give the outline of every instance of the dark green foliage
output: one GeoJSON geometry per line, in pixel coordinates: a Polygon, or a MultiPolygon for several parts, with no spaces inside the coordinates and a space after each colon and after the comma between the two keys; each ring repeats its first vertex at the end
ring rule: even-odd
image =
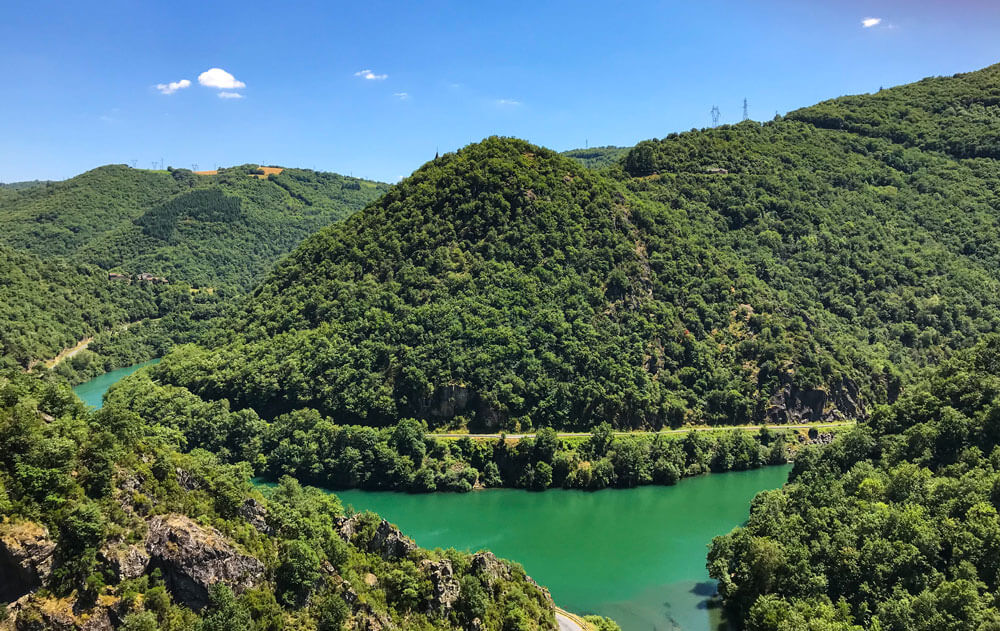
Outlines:
{"type": "Polygon", "coordinates": [[[109,281],[106,272],[89,265],[67,263],[60,260],[44,261],[32,255],[0,246],[0,367],[16,365],[27,367],[35,361],[53,357],[64,348],[73,346],[83,338],[132,320],[159,315],[164,292],[161,287],[128,285],[109,281]]]}
{"type": "Polygon", "coordinates": [[[878,409],[869,423],[845,434],[827,448],[805,450],[797,460],[787,487],[755,497],[747,526],[713,541],[708,567],[735,618],[754,631],[797,630],[808,619],[812,628],[877,629],[886,631],[992,629],[1000,619],[996,596],[1000,587],[1000,519],[997,512],[1000,482],[1000,337],[991,336],[971,350],[943,363],[929,378],[909,388],[894,405],[878,409]]]}
{"type": "Polygon", "coordinates": [[[253,463],[256,473],[275,480],[288,475],[310,484],[337,489],[403,490],[418,493],[441,491],[467,492],[476,487],[513,487],[540,490],[552,487],[591,489],[674,483],[682,477],[716,471],[747,470],[770,464],[783,464],[798,445],[797,432],[718,431],[668,435],[616,436],[607,422],[598,426],[587,440],[562,441],[551,428],[543,428],[534,436],[514,442],[501,439],[443,439],[425,435],[422,423],[408,418],[393,427],[343,426],[311,409],[295,410],[267,422],[251,410],[232,410],[228,401],[206,401],[180,387],[156,384],[144,370],[114,386],[106,398],[105,413],[127,414],[133,412],[183,434],[188,447],[213,451],[227,461],[253,463]]]}

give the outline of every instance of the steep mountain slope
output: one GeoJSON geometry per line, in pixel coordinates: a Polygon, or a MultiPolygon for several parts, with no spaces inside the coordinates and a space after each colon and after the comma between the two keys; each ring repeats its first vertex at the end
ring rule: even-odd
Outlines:
{"type": "Polygon", "coordinates": [[[264,496],[250,484],[248,467],[222,465],[208,452],[181,453],[179,437],[156,428],[134,413],[107,409],[91,415],[63,382],[49,376],[3,371],[0,380],[0,630],[55,629],[79,631],[99,629],[222,630],[423,630],[539,631],[556,629],[552,599],[518,567],[483,551],[474,555],[450,550],[425,551],[373,513],[346,514],[337,498],[286,479],[264,496]]]}
{"type": "MultiPolygon", "coordinates": [[[[880,137],[817,127],[794,116],[762,125],[750,122],[640,143],[623,158],[621,171],[596,172],[522,141],[492,138],[429,163],[351,220],[310,238],[253,292],[240,313],[213,337],[214,349],[185,348],[164,362],[155,374],[210,399],[224,398],[269,417],[296,408],[313,407],[340,423],[385,424],[413,415],[435,424],[466,425],[474,428],[589,427],[604,420],[626,427],[865,416],[866,405],[894,400],[903,379],[1000,325],[1000,213],[1000,165],[991,158],[969,159],[880,137]]],[[[960,84],[928,95],[911,85],[843,101],[863,110],[875,98],[894,102],[934,98],[987,101],[1000,69],[932,81],[960,84]]],[[[938,136],[970,134],[944,117],[938,136]]],[[[988,137],[991,117],[967,120],[988,137]]]]}
{"type": "Polygon", "coordinates": [[[212,175],[197,175],[182,169],[161,172],[132,169],[122,165],[106,165],[66,181],[0,196],[0,241],[44,257],[63,256],[132,274],[145,272],[198,286],[247,288],[276,260],[310,233],[357,210],[381,194],[387,186],[333,174],[287,168],[266,178],[253,177],[254,166],[233,167],[212,175]]]}
{"type": "Polygon", "coordinates": [[[914,385],[894,405],[881,408],[868,424],[845,435],[826,448],[800,454],[786,487],[755,497],[747,525],[713,541],[708,566],[735,621],[751,631],[818,629],[837,631],[985,631],[1000,628],[997,593],[1000,588],[1000,404],[1000,338],[994,335],[942,364],[928,378],[914,385]]]}

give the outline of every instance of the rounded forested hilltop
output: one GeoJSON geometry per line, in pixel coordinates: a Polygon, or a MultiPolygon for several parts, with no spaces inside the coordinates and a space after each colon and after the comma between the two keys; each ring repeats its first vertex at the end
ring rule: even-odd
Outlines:
{"type": "Polygon", "coordinates": [[[271,417],[291,409],[314,408],[338,423],[388,424],[411,416],[439,425],[511,430],[542,426],[586,429],[606,420],[623,429],[703,422],[715,424],[864,417],[872,404],[895,400],[905,379],[1000,326],[1000,172],[994,159],[941,150],[971,135],[992,133],[996,110],[988,70],[842,99],[817,108],[835,108],[848,120],[870,117],[877,103],[912,104],[913,116],[899,123],[919,138],[938,119],[934,143],[916,143],[876,126],[827,128],[806,115],[808,110],[762,125],[752,121],[642,142],[626,154],[619,167],[594,172],[563,156],[514,139],[492,138],[431,161],[345,224],[323,230],[287,258],[204,347],[178,349],[156,372],[160,379],[271,417]],[[955,112],[936,118],[918,112],[955,112]]]}

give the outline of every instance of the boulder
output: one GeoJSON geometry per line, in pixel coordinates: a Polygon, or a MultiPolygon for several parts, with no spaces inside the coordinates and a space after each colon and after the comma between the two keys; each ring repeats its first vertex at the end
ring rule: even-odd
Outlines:
{"type": "Polygon", "coordinates": [[[7,521],[0,525],[0,601],[7,602],[16,600],[22,596],[41,587],[51,574],[56,543],[50,539],[47,529],[39,524],[27,521],[7,521]]]}
{"type": "Polygon", "coordinates": [[[381,520],[372,536],[366,541],[358,541],[363,514],[357,514],[349,518],[338,518],[337,525],[339,534],[344,539],[371,553],[377,554],[387,560],[395,560],[407,557],[417,548],[416,544],[395,527],[385,520],[381,520]]]}
{"type": "Polygon", "coordinates": [[[211,585],[221,582],[229,585],[237,595],[263,581],[265,567],[258,559],[239,553],[217,529],[201,526],[186,516],[175,514],[153,517],[149,524],[149,530],[146,541],[146,552],[150,558],[150,568],[161,570],[167,587],[177,601],[193,609],[200,609],[208,604],[208,590],[211,585]]]}
{"type": "Polygon", "coordinates": [[[108,542],[99,551],[99,559],[121,580],[128,580],[136,578],[144,574],[149,564],[150,558],[145,549],[140,546],[108,542]]]}
{"type": "Polygon", "coordinates": [[[434,590],[428,607],[429,612],[444,615],[451,611],[460,594],[460,582],[454,575],[451,561],[447,559],[436,561],[426,559],[420,562],[420,569],[429,575],[434,590]]]}
{"type": "Polygon", "coordinates": [[[240,509],[240,515],[250,523],[255,529],[264,534],[271,534],[273,530],[267,521],[267,511],[265,506],[253,498],[249,497],[245,499],[240,509]]]}

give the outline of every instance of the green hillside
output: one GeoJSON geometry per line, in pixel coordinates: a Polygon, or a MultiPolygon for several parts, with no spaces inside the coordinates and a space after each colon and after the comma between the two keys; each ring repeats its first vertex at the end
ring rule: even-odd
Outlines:
{"type": "Polygon", "coordinates": [[[46,376],[0,371],[0,517],[0,601],[18,604],[0,609],[0,629],[88,629],[240,631],[293,629],[331,631],[342,629],[411,629],[425,631],[469,629],[535,631],[556,629],[551,598],[516,565],[496,559],[492,554],[420,549],[398,530],[371,513],[350,514],[335,497],[286,479],[264,494],[252,486],[246,465],[223,465],[207,451],[181,452],[181,438],[156,428],[134,413],[106,409],[91,415],[62,381],[46,376]]]}
{"type": "Polygon", "coordinates": [[[35,360],[51,358],[64,348],[71,347],[81,339],[128,322],[159,315],[161,307],[167,307],[170,290],[162,286],[136,285],[109,282],[106,272],[93,266],[63,262],[57,259],[45,261],[33,255],[0,245],[0,367],[18,366],[27,367],[35,360]]]}
{"type": "Polygon", "coordinates": [[[836,631],[985,631],[998,628],[1000,621],[997,596],[1000,585],[1000,430],[997,394],[1000,390],[1000,337],[991,336],[975,347],[943,363],[930,377],[912,386],[894,405],[881,408],[866,426],[859,427],[822,450],[808,451],[797,458],[788,486],[756,496],[747,525],[713,541],[708,566],[734,619],[750,631],[817,629],[836,631]]]}
{"type": "MultiPolygon", "coordinates": [[[[762,125],[750,122],[641,142],[624,157],[618,179],[522,141],[493,138],[432,161],[349,221],[323,230],[283,261],[207,348],[186,348],[161,365],[159,376],[211,399],[224,398],[269,417],[300,407],[315,408],[340,423],[389,424],[411,416],[439,425],[513,429],[543,426],[584,429],[606,420],[619,427],[657,427],[688,422],[735,423],[863,416],[873,404],[894,400],[904,379],[1000,326],[999,171],[993,158],[961,158],[876,136],[817,127],[794,116],[762,125]]],[[[985,98],[1000,69],[932,81],[958,85],[938,95],[985,98]]],[[[925,102],[918,84],[845,100],[863,110],[870,99],[925,102]]],[[[971,132],[947,120],[938,134],[964,136],[971,132]]],[[[988,135],[989,116],[969,119],[988,135]]]]}
{"type": "Polygon", "coordinates": [[[629,147],[605,146],[582,149],[576,149],[562,152],[562,155],[576,160],[588,168],[598,169],[618,164],[622,157],[628,153],[629,147]]]}
{"type": "Polygon", "coordinates": [[[152,171],[133,169],[123,165],[107,165],[68,180],[0,196],[0,241],[43,257],[62,256],[131,274],[148,273],[197,286],[248,288],[283,255],[309,234],[330,223],[342,219],[384,193],[386,185],[333,174],[288,168],[265,179],[250,176],[256,167],[249,165],[224,169],[214,175],[197,175],[187,170],[152,171]]]}

